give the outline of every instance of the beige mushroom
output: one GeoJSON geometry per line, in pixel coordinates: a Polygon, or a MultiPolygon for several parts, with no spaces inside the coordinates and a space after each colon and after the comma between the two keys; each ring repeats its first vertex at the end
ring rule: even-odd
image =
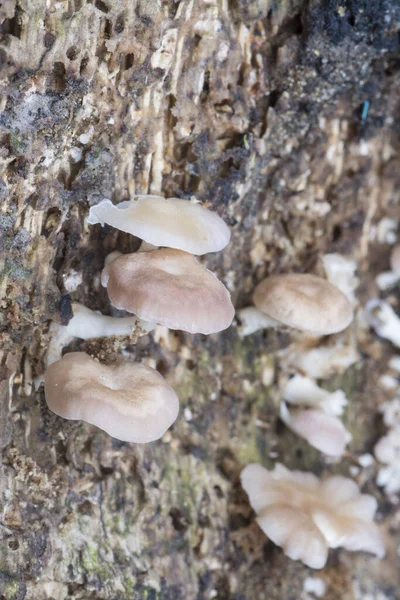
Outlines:
{"type": "Polygon", "coordinates": [[[101,428],[113,437],[123,441],[141,443],[151,442],[160,438],[178,417],[179,401],[174,391],[157,371],[140,364],[125,363],[111,366],[106,366],[96,361],[85,353],[75,352],[67,354],[60,360],[49,366],[45,374],[45,393],[47,404],[52,411],[63,418],[74,420],[82,420],[101,428]]]}
{"type": "Polygon", "coordinates": [[[349,325],[353,318],[353,310],[351,304],[345,295],[336,287],[327,281],[314,275],[293,273],[289,274],[273,275],[267,278],[256,287],[253,296],[253,302],[258,309],[273,319],[288,326],[317,335],[328,335],[342,331],[349,325]]]}
{"type": "Polygon", "coordinates": [[[104,200],[98,204],[91,207],[88,219],[89,224],[105,223],[125,232],[132,234],[152,245],[169,247],[179,249],[197,255],[201,255],[222,250],[230,241],[230,230],[224,221],[215,213],[209,210],[197,202],[175,198],[166,199],[162,197],[149,195],[141,195],[132,200],[115,205],[109,200],[104,200]]]}
{"type": "Polygon", "coordinates": [[[266,535],[276,544],[282,548],[287,556],[294,560],[300,560],[309,567],[317,569],[322,568],[326,563],[329,548],[342,547],[351,551],[365,551],[371,553],[382,559],[385,554],[385,546],[382,534],[373,521],[377,506],[377,502],[373,496],[361,494],[355,482],[342,476],[331,476],[321,482],[313,473],[295,471],[291,472],[279,463],[272,472],[257,464],[250,464],[245,467],[241,474],[242,485],[249,497],[250,504],[257,514],[257,522],[266,535]]]}
{"type": "Polygon", "coordinates": [[[151,252],[135,253],[119,257],[105,267],[102,274],[102,284],[106,287],[111,301],[114,306],[134,314],[141,319],[158,323],[172,329],[178,329],[193,333],[211,334],[225,329],[230,326],[234,315],[234,310],[229,293],[223,284],[208,270],[202,266],[194,256],[178,250],[168,249],[159,249],[151,252]]]}

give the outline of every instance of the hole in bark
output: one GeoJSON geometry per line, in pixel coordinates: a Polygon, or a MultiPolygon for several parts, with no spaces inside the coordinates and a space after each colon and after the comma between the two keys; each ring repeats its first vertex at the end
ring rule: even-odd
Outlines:
{"type": "Polygon", "coordinates": [[[67,51],[66,55],[69,60],[74,61],[78,57],[79,51],[75,46],[71,46],[67,51]]]}
{"type": "Polygon", "coordinates": [[[95,5],[96,8],[103,12],[107,14],[110,10],[110,8],[102,1],[104,0],[96,0],[95,5]]]}
{"type": "Polygon", "coordinates": [[[4,35],[8,34],[19,39],[21,38],[22,29],[21,24],[21,15],[22,11],[17,7],[15,12],[14,17],[4,20],[0,27],[0,32],[4,35]]]}
{"type": "Polygon", "coordinates": [[[19,547],[19,542],[16,540],[12,540],[8,543],[8,547],[12,550],[14,551],[18,549],[19,547]]]}
{"type": "Polygon", "coordinates": [[[157,361],[156,365],[156,369],[161,375],[166,376],[169,371],[169,369],[168,365],[166,361],[162,359],[161,359],[157,361]]]}
{"type": "Polygon", "coordinates": [[[56,37],[52,33],[48,32],[46,32],[44,36],[44,45],[46,49],[50,49],[53,45],[55,41],[56,37]]]}
{"type": "Polygon", "coordinates": [[[86,75],[87,68],[89,61],[89,60],[88,56],[85,56],[82,60],[80,66],[80,75],[86,75]]]}
{"type": "Polygon", "coordinates": [[[191,522],[190,518],[189,518],[177,507],[172,507],[169,513],[170,518],[171,516],[173,526],[176,530],[180,532],[184,532],[188,527],[191,522]]]}
{"type": "Polygon", "coordinates": [[[115,23],[114,30],[116,34],[121,34],[124,30],[125,26],[125,22],[124,15],[121,13],[117,18],[115,23]]]}
{"type": "Polygon", "coordinates": [[[134,62],[134,54],[132,53],[131,53],[124,55],[122,58],[121,70],[124,71],[128,70],[129,69],[133,66],[134,62]]]}
{"type": "Polygon", "coordinates": [[[63,62],[59,62],[54,63],[53,72],[50,78],[49,87],[54,91],[59,92],[63,92],[65,89],[66,82],[65,80],[66,70],[63,62]]]}
{"type": "Polygon", "coordinates": [[[106,19],[104,30],[104,38],[106,39],[110,39],[112,34],[112,22],[109,20],[111,19],[106,19]]]}
{"type": "Polygon", "coordinates": [[[278,101],[281,96],[282,92],[280,90],[276,89],[269,94],[268,99],[268,106],[274,108],[276,105],[278,101]]]}
{"type": "Polygon", "coordinates": [[[340,225],[336,225],[333,227],[332,234],[332,241],[335,242],[339,240],[342,236],[342,229],[340,225]]]}

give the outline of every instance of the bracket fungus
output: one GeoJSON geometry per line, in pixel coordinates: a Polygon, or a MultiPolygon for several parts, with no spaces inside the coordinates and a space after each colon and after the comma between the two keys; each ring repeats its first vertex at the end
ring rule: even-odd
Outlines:
{"type": "Polygon", "coordinates": [[[45,393],[47,404],[52,411],[63,418],[74,420],[83,420],[102,429],[113,437],[123,441],[141,443],[147,443],[161,438],[176,419],[179,411],[179,401],[174,391],[157,371],[141,364],[126,363],[108,366],[99,363],[85,353],[76,352],[67,354],[60,360],[49,366],[45,374],[45,393]]]}
{"type": "Polygon", "coordinates": [[[201,255],[222,250],[230,242],[230,230],[221,217],[203,206],[199,202],[175,198],[166,198],[149,195],[140,195],[131,200],[115,205],[109,200],[104,200],[90,208],[88,223],[92,225],[97,223],[110,225],[120,230],[134,235],[148,243],[153,245],[173,248],[197,255],[201,255]]]}
{"type": "Polygon", "coordinates": [[[342,547],[351,551],[364,551],[374,554],[381,559],[385,554],[385,546],[383,536],[373,519],[377,508],[377,501],[373,496],[360,493],[358,486],[353,480],[340,476],[332,476],[322,481],[310,472],[290,471],[280,464],[276,465],[274,471],[269,471],[258,464],[248,464],[241,473],[241,483],[249,498],[250,504],[257,514],[257,522],[265,534],[277,545],[283,548],[286,555],[293,560],[300,560],[310,568],[319,569],[325,566],[328,555],[328,549],[342,547]]]}
{"type": "Polygon", "coordinates": [[[107,289],[110,300],[115,307],[133,313],[143,320],[157,323],[172,329],[184,330],[192,334],[196,333],[209,334],[221,331],[229,327],[234,317],[234,310],[228,291],[212,272],[203,267],[195,257],[179,250],[165,248],[148,252],[124,255],[114,260],[103,269],[102,276],[102,283],[107,289]]]}
{"type": "Polygon", "coordinates": [[[283,399],[287,402],[281,401],[280,416],[283,422],[295,433],[307,441],[311,445],[320,451],[330,456],[342,456],[347,443],[351,441],[352,437],[338,417],[343,414],[344,406],[348,403],[343,390],[338,390],[332,393],[320,388],[309,378],[296,375],[287,384],[282,391],[283,399]],[[286,402],[296,407],[293,411],[289,411],[286,402]]]}
{"type": "Polygon", "coordinates": [[[314,275],[293,273],[289,274],[272,275],[268,277],[257,286],[253,295],[254,306],[279,323],[317,335],[327,335],[340,332],[350,324],[353,318],[353,310],[351,304],[345,295],[335,286],[323,279],[314,275]]]}

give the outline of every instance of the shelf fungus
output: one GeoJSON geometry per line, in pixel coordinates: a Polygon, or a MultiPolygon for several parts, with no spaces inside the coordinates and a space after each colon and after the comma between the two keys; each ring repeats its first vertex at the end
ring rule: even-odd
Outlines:
{"type": "Polygon", "coordinates": [[[45,374],[45,395],[48,406],[56,414],[69,420],[83,420],[107,432],[110,436],[123,441],[139,443],[147,443],[161,438],[176,419],[179,411],[179,401],[174,391],[157,371],[141,364],[125,363],[109,366],[99,363],[85,353],[75,352],[67,354],[60,360],[49,366],[45,374]]]}
{"type": "Polygon", "coordinates": [[[306,565],[315,569],[323,568],[327,562],[329,548],[342,547],[350,551],[366,551],[382,559],[385,554],[385,546],[383,536],[378,527],[373,521],[377,507],[376,499],[372,496],[360,493],[358,486],[353,480],[340,476],[332,476],[322,481],[310,472],[290,471],[278,463],[273,471],[269,471],[258,464],[248,464],[241,473],[242,485],[249,497],[250,504],[256,513],[259,526],[272,542],[281,547],[289,558],[302,561],[306,565]]]}
{"type": "Polygon", "coordinates": [[[238,317],[242,324],[240,329],[241,335],[248,335],[260,328],[267,327],[277,327],[283,325],[319,336],[337,333],[347,328],[353,319],[353,308],[345,294],[326,280],[314,275],[293,273],[289,274],[272,275],[268,277],[257,286],[253,295],[253,301],[255,308],[250,307],[238,311],[238,317]]]}
{"type": "Polygon", "coordinates": [[[309,378],[297,375],[290,379],[282,392],[283,399],[280,408],[280,416],[283,422],[295,433],[306,440],[312,446],[327,455],[335,457],[342,456],[347,444],[351,441],[352,437],[338,417],[342,415],[347,402],[347,398],[341,389],[331,393],[321,388],[309,378]],[[293,408],[289,411],[288,404],[293,408]]]}
{"type": "Polygon", "coordinates": [[[110,300],[115,307],[132,313],[145,321],[155,322],[171,329],[183,330],[193,334],[197,333],[208,334],[219,332],[229,327],[234,317],[234,311],[229,292],[213,273],[202,266],[194,256],[179,250],[163,248],[149,252],[140,252],[121,256],[107,265],[102,271],[102,283],[107,289],[110,300]]]}
{"type": "Polygon", "coordinates": [[[140,195],[131,200],[115,205],[109,200],[104,200],[90,208],[88,224],[108,224],[120,230],[134,235],[152,245],[173,248],[197,255],[201,255],[222,250],[230,242],[230,230],[221,217],[196,201],[147,195],[140,195]]]}

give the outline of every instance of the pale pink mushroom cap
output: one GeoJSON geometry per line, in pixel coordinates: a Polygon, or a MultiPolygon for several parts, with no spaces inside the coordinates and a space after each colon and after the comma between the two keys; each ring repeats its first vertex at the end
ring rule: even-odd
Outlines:
{"type": "Polygon", "coordinates": [[[310,274],[292,274],[272,275],[260,283],[256,288],[253,295],[253,302],[258,309],[274,319],[288,326],[318,335],[326,335],[340,332],[350,324],[353,318],[353,310],[351,304],[343,292],[326,280],[310,274]]]}
{"type": "Polygon", "coordinates": [[[114,306],[132,313],[144,320],[158,323],[172,329],[184,330],[190,333],[211,334],[225,329],[230,326],[234,316],[234,310],[229,293],[223,284],[216,278],[214,274],[202,266],[194,256],[178,250],[168,249],[160,249],[154,251],[124,255],[111,262],[103,271],[102,282],[106,287],[111,301],[114,306]]]}
{"type": "Polygon", "coordinates": [[[230,242],[230,231],[228,227],[218,214],[209,210],[197,202],[175,198],[166,198],[149,195],[142,195],[133,200],[114,205],[110,200],[104,200],[98,204],[91,207],[88,219],[89,224],[105,223],[125,232],[132,234],[155,246],[163,246],[179,249],[197,255],[202,255],[206,253],[220,251],[230,242]]]}
{"type": "Polygon", "coordinates": [[[157,371],[140,364],[127,363],[111,366],[102,365],[83,352],[68,353],[60,360],[50,365],[45,374],[45,392],[47,404],[52,411],[63,418],[74,420],[83,420],[102,429],[113,437],[123,441],[141,443],[151,442],[160,438],[178,417],[179,401],[174,391],[157,371]]]}
{"type": "Polygon", "coordinates": [[[274,471],[269,471],[258,464],[248,464],[241,473],[241,483],[249,498],[250,504],[257,514],[257,522],[266,535],[276,544],[282,547],[285,553],[293,560],[300,560],[309,567],[317,569],[322,568],[326,563],[329,548],[343,547],[349,551],[368,551],[381,559],[385,554],[385,546],[383,537],[379,529],[373,521],[377,506],[375,498],[369,495],[361,494],[355,482],[345,477],[333,476],[321,481],[311,473],[296,471],[291,472],[280,464],[276,465],[274,471]]]}

